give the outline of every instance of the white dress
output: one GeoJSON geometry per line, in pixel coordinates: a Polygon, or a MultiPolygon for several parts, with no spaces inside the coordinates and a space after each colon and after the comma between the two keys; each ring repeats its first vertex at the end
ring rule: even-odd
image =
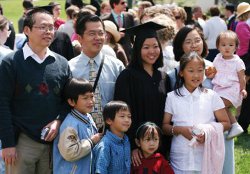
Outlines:
{"type": "MultiPolygon", "coordinates": [[[[221,109],[225,107],[223,102],[221,98],[213,91],[209,89],[205,89],[202,91],[198,87],[192,94],[183,86],[180,90],[183,96],[179,96],[173,91],[168,94],[166,101],[165,108],[165,112],[172,114],[172,121],[174,126],[193,126],[199,124],[207,124],[215,121],[214,111],[221,109]]],[[[181,135],[173,136],[170,153],[170,160],[171,164],[177,173],[183,173],[178,171],[183,171],[189,172],[193,171],[197,172],[201,171],[201,167],[203,154],[203,145],[199,145],[195,147],[189,147],[189,140],[181,135]]]]}
{"type": "Polygon", "coordinates": [[[236,108],[241,105],[242,101],[242,96],[240,92],[240,84],[237,72],[242,71],[240,70],[245,70],[245,66],[243,61],[241,60],[239,56],[235,55],[232,59],[225,59],[223,58],[221,53],[219,53],[215,58],[213,62],[214,67],[216,68],[217,72],[215,76],[212,81],[213,86],[213,90],[217,92],[220,96],[230,101],[236,108]]]}

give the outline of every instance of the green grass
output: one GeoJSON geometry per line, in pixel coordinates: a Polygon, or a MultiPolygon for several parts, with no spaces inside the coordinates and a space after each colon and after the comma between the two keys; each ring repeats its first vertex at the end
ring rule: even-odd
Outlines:
{"type": "MultiPolygon", "coordinates": [[[[236,174],[249,174],[250,172],[250,134],[248,134],[244,134],[235,139],[235,158],[236,170],[236,174]]],[[[23,12],[22,5],[22,0],[0,0],[0,4],[1,4],[4,10],[4,16],[6,16],[9,20],[13,22],[16,31],[17,33],[17,22],[18,20],[21,16],[23,12]]],[[[34,3],[36,6],[39,5],[46,5],[52,0],[36,0],[34,3]]],[[[61,18],[65,19],[66,14],[65,16],[64,6],[65,0],[57,0],[61,5],[62,9],[61,18]]],[[[249,133],[250,133],[250,126],[249,128],[249,133]]]]}
{"type": "MultiPolygon", "coordinates": [[[[0,4],[2,5],[4,13],[4,16],[12,22],[13,22],[14,27],[16,32],[18,32],[18,27],[17,23],[19,18],[21,17],[23,13],[22,0],[0,0],[0,4]]],[[[33,0],[35,6],[48,5],[49,3],[50,2],[54,0],[33,0]]],[[[55,1],[61,4],[62,11],[61,12],[61,17],[62,19],[66,19],[66,16],[64,8],[65,4],[65,0],[57,0],[55,1]]]]}
{"type": "Polygon", "coordinates": [[[250,133],[250,126],[248,129],[249,134],[243,134],[235,139],[235,168],[236,174],[249,174],[250,172],[250,133]]]}

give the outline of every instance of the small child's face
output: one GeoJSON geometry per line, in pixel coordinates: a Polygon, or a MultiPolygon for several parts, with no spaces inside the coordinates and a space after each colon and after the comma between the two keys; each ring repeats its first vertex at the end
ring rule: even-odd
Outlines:
{"type": "Polygon", "coordinates": [[[228,38],[222,37],[220,40],[218,47],[218,48],[220,52],[223,56],[224,59],[228,59],[232,58],[234,53],[236,50],[236,48],[235,39],[231,38],[228,38]]]}
{"type": "Polygon", "coordinates": [[[180,71],[180,76],[184,78],[184,84],[187,90],[192,93],[203,81],[204,75],[204,69],[203,62],[196,58],[194,58],[188,63],[187,64],[183,71],[180,71]]]}
{"type": "Polygon", "coordinates": [[[132,122],[131,117],[131,113],[127,110],[119,110],[116,114],[114,120],[107,120],[107,124],[109,124],[110,128],[111,131],[118,136],[122,138],[123,137],[125,132],[127,132],[130,127],[132,122]]]}
{"type": "Polygon", "coordinates": [[[158,133],[155,128],[154,131],[154,136],[153,138],[151,134],[147,135],[141,139],[139,141],[137,144],[141,149],[144,156],[146,158],[150,156],[156,152],[159,147],[159,137],[158,133]]]}
{"type": "Polygon", "coordinates": [[[83,114],[90,113],[92,111],[94,104],[94,94],[92,92],[88,92],[83,95],[81,93],[78,97],[78,98],[77,102],[70,100],[72,101],[68,103],[74,108],[74,109],[83,114]]]}

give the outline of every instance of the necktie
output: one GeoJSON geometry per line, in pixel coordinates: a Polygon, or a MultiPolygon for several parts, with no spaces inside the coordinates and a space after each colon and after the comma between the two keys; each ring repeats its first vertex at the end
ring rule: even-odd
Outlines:
{"type": "Polygon", "coordinates": [[[121,15],[118,15],[117,18],[117,23],[120,29],[121,27],[122,29],[122,22],[121,15]]]}
{"type": "MultiPolygon", "coordinates": [[[[92,117],[95,122],[98,129],[102,128],[104,125],[103,117],[102,112],[101,101],[101,97],[98,84],[97,85],[94,94],[95,99],[95,103],[93,111],[91,113],[92,117]]],[[[95,61],[91,59],[89,61],[89,81],[92,85],[93,86],[96,79],[97,73],[95,70],[95,61]]]]}

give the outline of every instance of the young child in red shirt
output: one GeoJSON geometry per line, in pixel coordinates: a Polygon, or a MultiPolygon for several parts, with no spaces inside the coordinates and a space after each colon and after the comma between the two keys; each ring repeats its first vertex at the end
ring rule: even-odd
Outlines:
{"type": "Polygon", "coordinates": [[[171,167],[166,159],[160,153],[156,153],[159,147],[160,143],[161,134],[161,129],[154,123],[150,122],[146,122],[139,127],[136,132],[136,137],[135,141],[143,156],[141,160],[141,164],[138,166],[133,166],[132,164],[131,170],[131,174],[155,174],[153,173],[162,174],[174,174],[174,173],[171,167]]]}

